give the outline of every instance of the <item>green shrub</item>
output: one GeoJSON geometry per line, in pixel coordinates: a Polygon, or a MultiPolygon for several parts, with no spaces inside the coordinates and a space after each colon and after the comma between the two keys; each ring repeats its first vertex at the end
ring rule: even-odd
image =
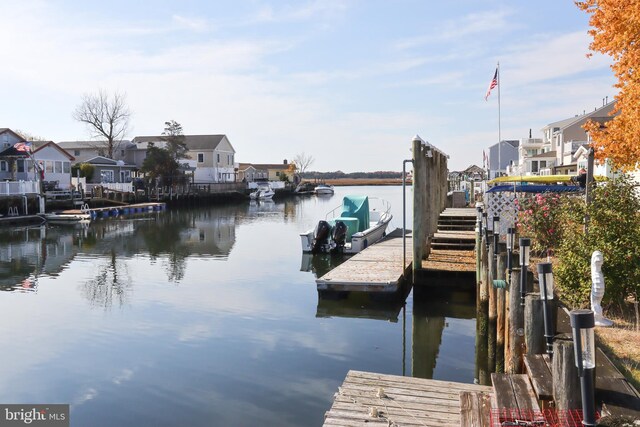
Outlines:
{"type": "Polygon", "coordinates": [[[587,209],[583,200],[579,199],[567,204],[559,212],[564,227],[563,238],[557,252],[557,264],[554,268],[558,289],[563,294],[563,299],[574,306],[583,306],[588,304],[591,287],[591,278],[590,265],[592,252],[599,249],[604,255],[603,271],[606,289],[603,304],[620,304],[631,295],[638,295],[640,290],[640,199],[628,177],[622,177],[615,180],[600,184],[594,189],[592,202],[587,209]],[[589,214],[588,235],[584,231],[584,212],[589,214]]]}

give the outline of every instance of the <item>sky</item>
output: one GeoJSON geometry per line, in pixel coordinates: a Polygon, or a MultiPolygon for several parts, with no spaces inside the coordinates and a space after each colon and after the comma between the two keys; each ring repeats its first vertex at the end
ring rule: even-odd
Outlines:
{"type": "Polygon", "coordinates": [[[547,124],[590,111],[615,95],[610,58],[597,54],[589,58],[588,16],[570,1],[542,0],[535,2],[484,0],[427,1],[423,0],[195,1],[112,0],[108,2],[0,0],[0,47],[4,60],[0,70],[0,125],[58,142],[89,139],[90,131],[72,117],[83,96],[101,91],[124,94],[132,115],[128,137],[162,134],[165,121],[174,120],[182,124],[185,134],[226,134],[236,151],[235,162],[277,163],[303,153],[315,159],[308,170],[353,172],[386,170],[402,171],[402,161],[411,158],[411,141],[416,134],[449,155],[449,170],[461,170],[473,164],[482,165],[483,151],[501,139],[515,139],[542,136],[540,129],[547,124]],[[499,61],[500,65],[500,115],[497,87],[486,102],[484,97],[499,61]]]}

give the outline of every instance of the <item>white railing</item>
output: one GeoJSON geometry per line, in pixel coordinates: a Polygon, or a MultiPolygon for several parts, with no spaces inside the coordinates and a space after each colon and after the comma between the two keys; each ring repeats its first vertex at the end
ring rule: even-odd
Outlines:
{"type": "Polygon", "coordinates": [[[19,195],[32,194],[40,194],[40,189],[39,182],[35,181],[5,181],[0,183],[0,195],[3,196],[19,195]]]}
{"type": "Polygon", "coordinates": [[[89,192],[93,189],[97,187],[102,187],[110,190],[122,192],[133,192],[133,188],[132,183],[102,183],[98,184],[86,184],[86,191],[89,192]]]}

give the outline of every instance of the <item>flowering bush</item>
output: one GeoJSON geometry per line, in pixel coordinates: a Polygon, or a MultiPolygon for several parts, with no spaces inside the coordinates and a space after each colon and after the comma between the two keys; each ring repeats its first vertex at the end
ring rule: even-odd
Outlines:
{"type": "Polygon", "coordinates": [[[561,237],[560,216],[560,207],[562,203],[562,197],[556,193],[540,193],[531,198],[516,199],[515,203],[517,210],[517,214],[518,232],[520,236],[526,236],[532,238],[532,250],[538,253],[542,253],[547,250],[556,248],[561,237]]]}

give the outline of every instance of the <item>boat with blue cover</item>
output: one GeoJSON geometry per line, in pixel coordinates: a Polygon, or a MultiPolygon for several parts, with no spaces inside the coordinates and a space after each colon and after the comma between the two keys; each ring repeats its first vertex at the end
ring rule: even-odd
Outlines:
{"type": "Polygon", "coordinates": [[[343,198],[343,204],[335,208],[327,214],[324,220],[320,220],[315,228],[300,234],[303,252],[318,253],[341,253],[352,254],[357,253],[380,240],[385,235],[387,227],[392,218],[389,203],[382,199],[358,195],[348,195],[343,198]]]}

